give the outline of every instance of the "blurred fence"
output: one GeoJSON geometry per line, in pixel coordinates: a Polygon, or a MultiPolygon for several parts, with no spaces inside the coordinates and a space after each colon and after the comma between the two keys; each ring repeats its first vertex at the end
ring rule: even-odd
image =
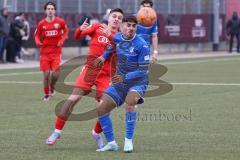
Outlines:
{"type": "MultiPolygon", "coordinates": [[[[213,38],[213,12],[214,0],[153,0],[154,4],[154,7],[158,14],[159,34],[159,43],[180,43],[195,42],[199,43],[204,42],[211,42],[213,38]]],[[[70,29],[69,38],[66,43],[66,46],[75,46],[79,44],[78,42],[72,40],[74,30],[78,25],[79,20],[86,14],[91,17],[100,20],[107,9],[110,8],[120,7],[126,12],[135,14],[139,7],[141,0],[53,0],[57,5],[57,11],[59,16],[65,19],[70,29]]],[[[0,0],[0,5],[8,7],[11,13],[12,20],[18,12],[25,12],[26,18],[29,22],[31,27],[31,37],[27,44],[30,46],[35,46],[33,39],[33,34],[37,23],[44,17],[43,6],[48,0],[0,0]]],[[[220,4],[219,8],[220,10],[220,15],[219,34],[220,40],[225,40],[225,28],[224,30],[226,19],[226,0],[219,0],[220,4]]]]}
{"type": "MultiPolygon", "coordinates": [[[[96,13],[101,14],[105,12],[109,8],[114,8],[118,7],[122,8],[126,12],[131,13],[135,13],[137,10],[141,0],[51,0],[57,4],[57,11],[60,13],[96,13]]],[[[159,14],[208,14],[213,12],[213,0],[153,0],[154,4],[154,7],[159,14]]],[[[45,2],[50,0],[0,0],[0,7],[7,6],[11,12],[43,12],[43,6],[45,2]]],[[[220,13],[226,14],[226,0],[220,0],[220,13]]]]}

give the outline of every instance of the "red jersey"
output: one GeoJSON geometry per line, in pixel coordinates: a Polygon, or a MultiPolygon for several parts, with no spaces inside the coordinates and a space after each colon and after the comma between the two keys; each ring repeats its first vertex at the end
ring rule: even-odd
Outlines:
{"type": "MultiPolygon", "coordinates": [[[[79,27],[75,32],[74,37],[75,39],[79,39],[83,38],[88,35],[89,36],[91,37],[91,40],[89,44],[89,53],[87,58],[86,67],[92,67],[93,63],[96,58],[100,57],[112,42],[103,34],[99,28],[101,27],[101,24],[97,23],[96,24],[90,25],[86,30],[82,31],[81,31],[79,27]]],[[[105,61],[102,69],[100,70],[105,73],[110,73],[110,69],[111,71],[111,68],[113,73],[115,69],[115,62],[112,62],[112,57],[111,57],[105,61]]],[[[112,36],[116,33],[111,33],[113,34],[109,37],[114,37],[112,36]]]]}
{"type": "Polygon", "coordinates": [[[61,53],[62,45],[68,34],[68,28],[64,20],[56,16],[55,16],[54,20],[50,22],[49,22],[45,19],[41,20],[38,24],[34,35],[36,44],[41,46],[41,48],[40,52],[43,53],[61,53]],[[60,46],[56,46],[60,43],[61,44],[60,46]]]}

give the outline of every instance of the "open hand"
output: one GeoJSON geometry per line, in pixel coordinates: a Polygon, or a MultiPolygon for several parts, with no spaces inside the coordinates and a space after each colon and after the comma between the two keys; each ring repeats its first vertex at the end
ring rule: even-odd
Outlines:
{"type": "Polygon", "coordinates": [[[82,31],[86,30],[89,26],[89,23],[87,23],[88,19],[87,17],[81,26],[80,27],[81,32],[82,31]]]}
{"type": "Polygon", "coordinates": [[[99,57],[95,60],[94,65],[95,67],[99,67],[103,65],[105,60],[101,55],[100,57],[99,57]]]}
{"type": "Polygon", "coordinates": [[[107,37],[109,37],[111,35],[111,31],[110,30],[106,24],[102,24],[100,28],[100,31],[107,37]]]}

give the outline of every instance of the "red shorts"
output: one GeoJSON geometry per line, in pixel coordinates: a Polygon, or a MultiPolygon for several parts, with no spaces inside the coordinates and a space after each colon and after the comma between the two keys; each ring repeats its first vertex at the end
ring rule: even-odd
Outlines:
{"type": "Polygon", "coordinates": [[[44,72],[45,71],[55,71],[59,70],[61,59],[61,54],[59,53],[50,53],[44,54],[44,53],[42,54],[41,52],[40,57],[40,70],[44,72]]]}
{"type": "Polygon", "coordinates": [[[101,72],[96,71],[95,69],[91,69],[84,66],[80,74],[77,78],[75,82],[75,86],[78,87],[82,88],[85,92],[85,95],[89,94],[92,90],[92,86],[96,85],[96,100],[98,100],[100,99],[102,95],[109,86],[111,81],[110,74],[105,73],[100,71],[101,72]]]}

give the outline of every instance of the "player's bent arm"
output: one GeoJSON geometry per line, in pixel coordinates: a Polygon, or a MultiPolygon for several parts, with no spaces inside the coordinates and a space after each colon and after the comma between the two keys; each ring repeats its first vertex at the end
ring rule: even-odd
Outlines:
{"type": "Polygon", "coordinates": [[[88,26],[88,27],[86,30],[82,31],[79,26],[78,28],[77,28],[74,34],[74,39],[77,40],[84,38],[88,35],[88,36],[92,36],[92,35],[96,30],[99,26],[99,24],[97,24],[93,25],[88,26]]]}
{"type": "Polygon", "coordinates": [[[62,37],[63,41],[67,39],[69,31],[67,24],[64,22],[63,27],[64,25],[63,29],[63,33],[62,37]]]}
{"type": "Polygon", "coordinates": [[[39,46],[43,45],[42,44],[41,39],[40,41],[41,31],[42,33],[40,25],[38,25],[35,31],[34,37],[36,45],[39,46]]]}
{"type": "Polygon", "coordinates": [[[57,45],[58,47],[59,45],[59,47],[63,45],[64,41],[66,40],[68,36],[69,30],[65,22],[63,20],[63,25],[62,23],[63,27],[62,29],[63,33],[62,36],[60,40],[57,45]]]}
{"type": "Polygon", "coordinates": [[[115,47],[114,44],[110,44],[108,47],[108,49],[104,52],[102,56],[105,60],[109,58],[115,51],[115,47]]]}

